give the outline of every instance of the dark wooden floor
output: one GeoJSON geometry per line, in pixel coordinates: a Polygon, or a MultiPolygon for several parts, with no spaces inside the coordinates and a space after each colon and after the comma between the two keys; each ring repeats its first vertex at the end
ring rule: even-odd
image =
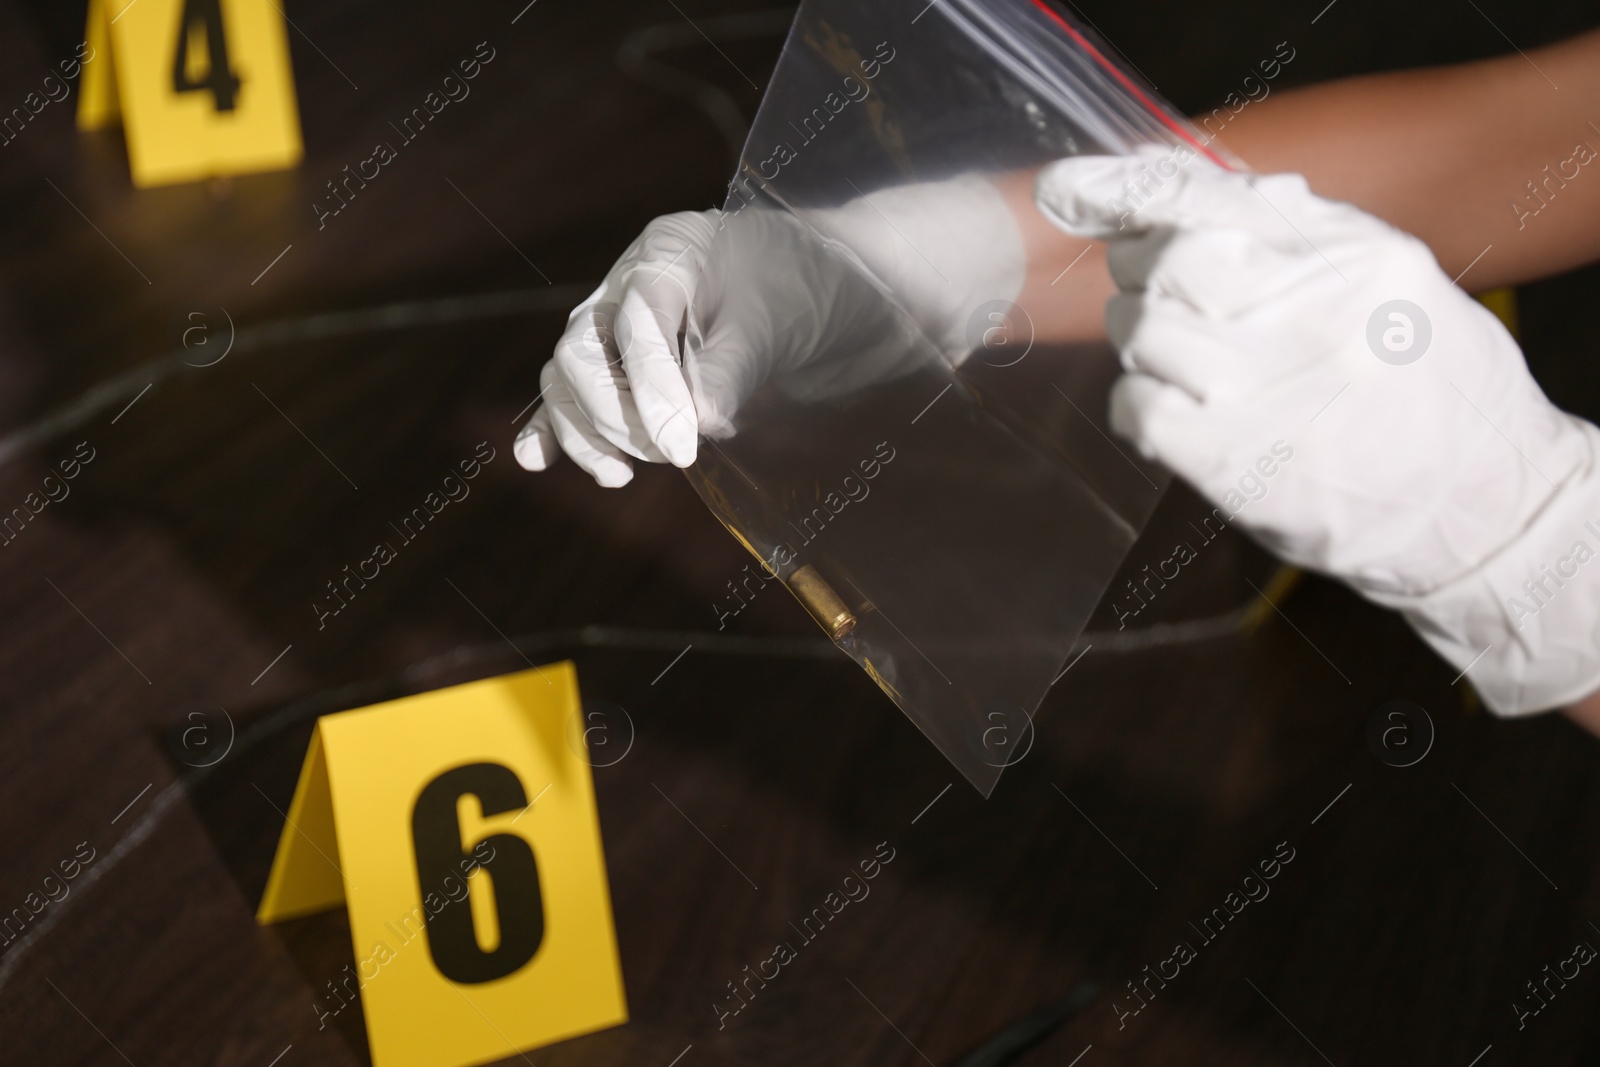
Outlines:
{"type": "MultiPolygon", "coordinates": [[[[96,858],[0,957],[0,1060],[7,1064],[268,1065],[367,1063],[355,1010],[320,1032],[312,1002],[352,959],[341,913],[259,930],[251,918],[315,715],[570,655],[587,696],[623,707],[636,737],[626,759],[595,771],[632,1023],[532,1056],[540,1065],[637,1064],[719,1064],[948,1064],[999,1028],[1091,979],[1108,992],[1023,1061],[1030,1064],[1576,1064],[1600,1062],[1600,976],[1585,971],[1519,1031],[1512,999],[1582,939],[1600,945],[1600,746],[1557,717],[1503,724],[1473,710],[1452,677],[1398,622],[1331,585],[1309,580],[1255,633],[1134,651],[1093,650],[1058,684],[1041,715],[1035,747],[982,802],[883,698],[784,597],[762,599],[717,637],[712,599],[746,561],[674,470],[648,469],[625,491],[595,490],[570,465],[536,478],[514,467],[509,442],[568,307],[650,215],[718,200],[729,146],[693,105],[619,75],[613,57],[629,32],[683,20],[672,3],[587,4],[489,5],[292,5],[292,42],[308,155],[298,172],[134,193],[116,138],[75,134],[68,105],[51,104],[0,157],[0,511],[17,504],[82,441],[95,452],[70,489],[0,551],[0,913],[18,906],[83,842],[96,858]],[[335,174],[485,39],[497,52],[472,91],[321,232],[308,205],[335,174]],[[484,439],[498,451],[482,478],[322,631],[310,606],[330,578],[484,439]],[[880,841],[896,855],[874,887],[720,1032],[714,1004],[880,841]],[[1403,770],[1380,763],[1366,737],[1372,711],[1394,697],[1425,706],[1438,731],[1427,758],[1403,770]],[[1191,928],[1273,852],[1294,857],[1212,944],[1191,928]],[[210,368],[176,362],[193,311],[225,338],[222,308],[238,327],[238,350],[210,368]],[[1182,940],[1198,954],[1137,1016],[1126,987],[1182,940]],[[306,316],[399,303],[432,320],[400,330],[306,316]],[[229,756],[203,772],[196,722],[221,737],[238,730],[229,756]],[[689,640],[695,650],[651,684],[689,640]]],[[[1321,3],[1080,5],[1180,107],[1212,106],[1281,39],[1296,43],[1296,80],[1481,55],[1553,39],[1597,20],[1579,4],[1342,1],[1312,26],[1321,3]]],[[[1592,270],[1529,288],[1523,302],[1530,359],[1561,402],[1600,415],[1591,315],[1600,281],[1592,270]]],[[[80,38],[82,7],[0,5],[0,108],[20,100],[80,38]]],[[[1156,610],[1167,621],[1214,616],[1248,601],[1272,563],[1231,533],[1203,552],[1156,610]]],[[[679,49],[668,58],[723,87],[749,115],[770,66],[778,43],[773,35],[679,49]]],[[[1158,561],[1202,504],[1175,488],[1128,564],[1158,561]]],[[[736,6],[683,0],[702,24],[736,6]]]]}

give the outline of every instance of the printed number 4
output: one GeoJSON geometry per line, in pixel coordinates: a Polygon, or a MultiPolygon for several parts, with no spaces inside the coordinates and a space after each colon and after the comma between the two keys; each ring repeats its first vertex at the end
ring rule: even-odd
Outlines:
{"type": "Polygon", "coordinates": [[[240,80],[230,67],[226,37],[222,23],[221,0],[184,0],[173,66],[173,92],[208,91],[212,93],[217,111],[226,112],[235,110],[240,80]],[[204,77],[195,77],[191,72],[191,50],[197,34],[204,34],[207,50],[204,77]]]}

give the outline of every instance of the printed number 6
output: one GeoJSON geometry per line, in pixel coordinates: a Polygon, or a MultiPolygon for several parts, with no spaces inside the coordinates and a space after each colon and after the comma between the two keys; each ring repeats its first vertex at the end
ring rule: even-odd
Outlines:
{"type": "MultiPolygon", "coordinates": [[[[427,940],[434,963],[449,981],[466,984],[482,983],[505,977],[525,965],[540,947],[545,929],[538,864],[527,840],[512,834],[494,834],[482,840],[493,848],[490,860],[481,864],[491,879],[500,936],[498,945],[487,953],[478,945],[469,898],[451,899],[436,914],[423,907],[427,940]]],[[[484,762],[459,766],[440,775],[423,787],[413,810],[412,823],[417,872],[424,899],[432,892],[441,892],[447,878],[458,877],[468,853],[463,849],[457,810],[458,798],[469,793],[478,797],[485,817],[527,806],[526,792],[514,772],[502,765],[484,762]]]]}

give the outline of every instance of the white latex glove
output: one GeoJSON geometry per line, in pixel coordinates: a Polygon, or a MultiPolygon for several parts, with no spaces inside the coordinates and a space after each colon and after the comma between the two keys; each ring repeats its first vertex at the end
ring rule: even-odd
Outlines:
{"type": "Polygon", "coordinates": [[[523,468],[545,470],[563,450],[603,486],[621,486],[632,478],[632,458],[688,466],[695,460],[699,435],[727,436],[736,409],[762,381],[787,375],[796,395],[826,396],[898,373],[907,356],[904,327],[862,273],[890,292],[924,335],[953,364],[966,357],[965,324],[971,310],[991,299],[1011,300],[1020,292],[1025,266],[1021,233],[997,189],[981,178],[970,176],[942,182],[888,188],[833,209],[805,212],[803,225],[785,211],[748,207],[736,213],[686,212],[661,217],[649,223],[592,295],[574,310],[541,379],[544,403],[519,434],[513,451],[523,468]],[[699,351],[686,358],[680,340],[700,287],[699,351]]]}
{"type": "Polygon", "coordinates": [[[1036,181],[1036,198],[1045,215],[1073,234],[1111,241],[1107,262],[1122,293],[1108,304],[1106,326],[1128,372],[1112,392],[1112,424],[1145,454],[1166,464],[1283,558],[1343,579],[1371,600],[1398,609],[1440,655],[1467,672],[1492,709],[1507,715],[1561,706],[1600,689],[1600,563],[1587,565],[1600,549],[1600,478],[1595,427],[1552,406],[1532,379],[1516,343],[1494,316],[1451,282],[1421,242],[1350,206],[1315,197],[1298,175],[1256,176],[1226,172],[1204,163],[1085,157],[1054,163],[1036,181]]]}

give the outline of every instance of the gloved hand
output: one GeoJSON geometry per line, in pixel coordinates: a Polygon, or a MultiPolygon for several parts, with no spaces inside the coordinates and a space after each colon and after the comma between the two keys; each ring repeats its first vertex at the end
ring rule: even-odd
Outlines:
{"type": "Polygon", "coordinates": [[[1149,158],[1080,157],[1046,167],[1036,182],[1036,201],[1048,218],[1075,235],[1110,240],[1108,263],[1121,292],[1107,307],[1107,328],[1127,371],[1112,393],[1112,424],[1148,457],[1162,461],[1284,559],[1341,578],[1372,600],[1397,609],[1438,652],[1467,673],[1493,709],[1508,715],[1560,706],[1600,689],[1600,565],[1586,566],[1600,547],[1600,430],[1553,407],[1533,380],[1517,346],[1496,318],[1450,281],[1421,242],[1352,207],[1315,197],[1298,175],[1254,176],[1149,158]]]}
{"type": "Polygon", "coordinates": [[[727,436],[739,405],[763,382],[777,377],[796,396],[820,398],[898,374],[916,359],[907,324],[873,286],[888,290],[922,336],[952,364],[966,357],[965,322],[972,309],[989,299],[1013,300],[1021,289],[1025,264],[1021,233],[1000,194],[982,178],[970,177],[884,189],[836,208],[803,212],[803,221],[785,211],[749,206],[735,213],[687,212],[660,217],[648,225],[594,293],[574,310],[540,381],[545,402],[519,434],[514,451],[522,467],[545,470],[563,450],[603,486],[621,486],[632,478],[632,458],[688,466],[695,460],[699,435],[727,436]],[[681,342],[696,307],[698,344],[686,353],[681,342]]]}

